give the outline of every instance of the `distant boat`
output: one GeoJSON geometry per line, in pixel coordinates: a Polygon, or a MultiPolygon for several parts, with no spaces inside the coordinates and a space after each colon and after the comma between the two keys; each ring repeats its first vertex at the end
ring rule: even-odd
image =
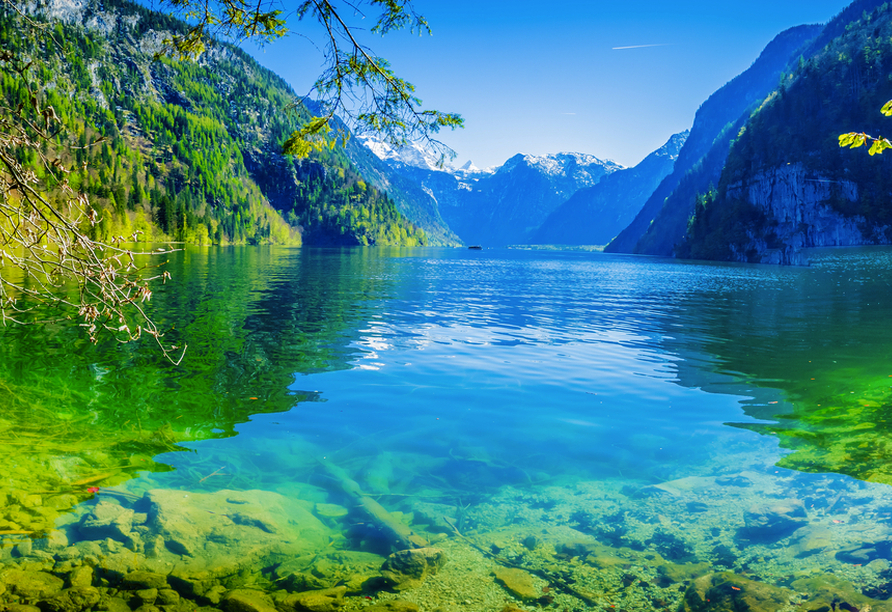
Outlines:
{"type": "Polygon", "coordinates": [[[483,248],[482,246],[478,245],[472,245],[467,248],[470,250],[482,250],[483,248]]]}

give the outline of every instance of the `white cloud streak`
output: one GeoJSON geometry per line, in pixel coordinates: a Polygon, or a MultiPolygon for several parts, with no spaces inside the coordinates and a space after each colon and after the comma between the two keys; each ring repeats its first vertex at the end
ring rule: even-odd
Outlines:
{"type": "Polygon", "coordinates": [[[641,45],[625,46],[613,47],[612,50],[620,50],[635,49],[656,47],[671,46],[668,42],[663,44],[647,44],[641,45]]]}

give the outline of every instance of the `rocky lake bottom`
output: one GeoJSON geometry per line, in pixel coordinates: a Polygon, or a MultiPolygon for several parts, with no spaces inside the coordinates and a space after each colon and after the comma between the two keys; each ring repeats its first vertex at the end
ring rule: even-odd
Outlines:
{"type": "MultiPolygon", "coordinates": [[[[892,492],[887,485],[867,483],[835,474],[804,474],[765,464],[762,449],[723,449],[720,460],[704,464],[697,474],[650,483],[626,478],[587,480],[566,477],[501,486],[484,495],[454,499],[435,489],[420,490],[418,495],[374,493],[376,475],[433,461],[408,454],[386,453],[370,460],[356,477],[336,467],[341,480],[331,487],[331,471],[321,464],[308,468],[309,481],[284,483],[275,490],[216,490],[206,480],[200,490],[154,488],[165,475],[149,475],[122,485],[89,487],[89,499],[72,508],[53,510],[53,496],[6,494],[0,538],[0,605],[13,612],[83,612],[87,610],[173,612],[215,609],[230,612],[283,612],[352,610],[493,611],[534,609],[673,612],[892,611],[892,492]],[[50,518],[55,528],[43,534],[21,535],[50,518]]],[[[473,472],[511,469],[476,458],[458,459],[443,459],[473,472]]]]}

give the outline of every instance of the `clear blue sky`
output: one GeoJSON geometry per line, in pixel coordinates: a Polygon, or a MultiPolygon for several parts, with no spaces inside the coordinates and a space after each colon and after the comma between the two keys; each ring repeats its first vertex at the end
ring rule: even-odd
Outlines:
{"type": "MultiPolygon", "coordinates": [[[[499,165],[516,153],[542,154],[570,151],[589,153],[632,166],[674,134],[690,127],[697,108],[713,92],[748,67],[776,34],[795,25],[827,22],[848,4],[845,0],[586,0],[493,0],[415,0],[415,6],[430,22],[434,36],[418,36],[399,31],[383,37],[365,35],[362,40],[379,55],[388,58],[397,74],[415,85],[425,107],[463,114],[466,128],[442,134],[442,140],[457,152],[456,165],[470,159],[479,167],[499,165]],[[614,47],[662,45],[618,50],[614,47]]],[[[323,40],[315,30],[300,30],[302,24],[295,22],[293,29],[307,33],[305,38],[293,35],[254,54],[260,62],[282,75],[300,93],[306,93],[317,75],[323,58],[313,42],[323,40]]],[[[360,20],[354,15],[352,24],[370,28],[374,19],[360,20]]]]}

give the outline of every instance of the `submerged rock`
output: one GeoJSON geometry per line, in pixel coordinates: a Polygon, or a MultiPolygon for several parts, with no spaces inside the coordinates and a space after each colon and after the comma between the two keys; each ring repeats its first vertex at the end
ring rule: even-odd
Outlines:
{"type": "Polygon", "coordinates": [[[540,595],[539,590],[535,587],[532,575],[525,571],[520,569],[499,567],[494,570],[493,574],[498,582],[511,594],[521,600],[529,601],[537,599],[540,595]]]}
{"type": "Polygon", "coordinates": [[[402,600],[391,600],[383,603],[373,605],[363,609],[363,612],[418,612],[419,610],[418,606],[414,603],[402,600]]]}
{"type": "Polygon", "coordinates": [[[741,538],[752,541],[772,542],[788,536],[807,523],[807,514],[804,506],[800,500],[783,500],[771,503],[757,504],[749,508],[744,514],[744,520],[745,526],[739,530],[738,534],[741,538]]]}
{"type": "Polygon", "coordinates": [[[40,603],[40,607],[46,612],[80,612],[91,609],[95,605],[100,602],[101,594],[97,588],[90,586],[80,586],[66,589],[57,595],[40,603]]]}
{"type": "Polygon", "coordinates": [[[22,570],[10,568],[0,571],[0,585],[4,585],[8,591],[27,601],[34,601],[48,599],[54,596],[62,590],[64,586],[63,580],[46,572],[22,570]]]}
{"type": "Polygon", "coordinates": [[[381,573],[394,590],[404,590],[418,585],[431,575],[436,574],[446,561],[445,551],[435,548],[422,548],[400,551],[389,556],[381,568],[381,573]]]}
{"type": "Polygon", "coordinates": [[[94,506],[91,513],[85,516],[77,529],[86,540],[103,540],[107,538],[133,546],[139,541],[139,535],[132,533],[135,511],[108,501],[101,501],[94,506]]]}
{"type": "Polygon", "coordinates": [[[153,556],[148,565],[156,573],[166,573],[175,566],[183,576],[211,569],[219,576],[262,562],[276,562],[322,549],[328,541],[331,530],[312,514],[308,505],[272,492],[260,491],[241,492],[222,490],[215,493],[188,493],[176,490],[152,490],[145,495],[149,508],[146,526],[153,556]]]}
{"type": "Polygon", "coordinates": [[[807,611],[819,610],[825,608],[839,612],[857,612],[870,610],[874,612],[892,612],[892,602],[875,600],[864,595],[850,583],[833,575],[822,575],[796,580],[791,586],[798,591],[809,595],[807,611]]]}
{"type": "Polygon", "coordinates": [[[267,594],[262,591],[251,589],[238,589],[228,592],[221,602],[221,607],[228,612],[277,612],[272,600],[267,594]]]}
{"type": "Polygon", "coordinates": [[[889,559],[892,555],[892,539],[887,539],[873,542],[867,542],[857,545],[845,548],[836,553],[836,559],[845,563],[858,564],[866,564],[877,559],[889,559]]]}
{"type": "Polygon", "coordinates": [[[683,612],[773,612],[789,606],[790,597],[794,594],[789,590],[750,580],[729,572],[711,574],[697,579],[685,591],[683,603],[683,612]]]}
{"type": "Polygon", "coordinates": [[[288,596],[279,602],[277,608],[281,612],[335,612],[344,605],[344,597],[346,593],[346,587],[340,586],[332,588],[301,593],[288,596]]]}

